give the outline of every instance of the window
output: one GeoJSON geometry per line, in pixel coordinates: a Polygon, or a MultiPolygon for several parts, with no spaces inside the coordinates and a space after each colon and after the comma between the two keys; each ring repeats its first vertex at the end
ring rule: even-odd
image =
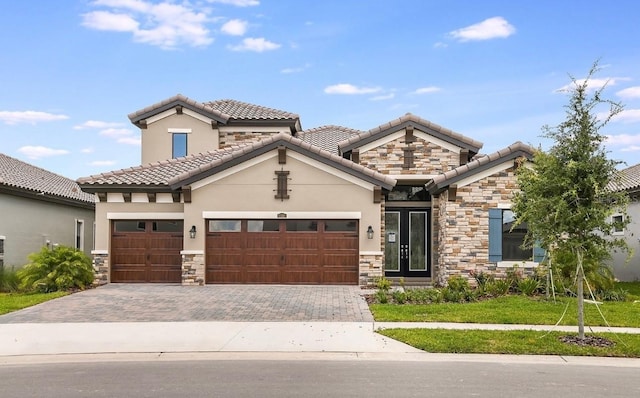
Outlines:
{"type": "Polygon", "coordinates": [[[74,247],[79,250],[84,250],[84,220],[76,219],[75,222],[75,245],[74,247]]]}
{"type": "Polygon", "coordinates": [[[423,184],[414,186],[408,185],[396,185],[393,189],[385,194],[387,201],[430,201],[430,197],[423,184]]]}
{"type": "Polygon", "coordinates": [[[241,220],[209,220],[209,232],[241,232],[241,220]]]}
{"type": "Polygon", "coordinates": [[[357,222],[354,220],[326,220],[324,222],[325,228],[325,232],[357,232],[357,222]]]}
{"type": "Polygon", "coordinates": [[[621,214],[614,214],[612,217],[613,230],[612,233],[614,235],[623,235],[624,233],[624,226],[623,228],[624,216],[621,214]]]}
{"type": "Polygon", "coordinates": [[[278,232],[280,227],[280,220],[247,220],[247,232],[278,232]]]}
{"type": "Polygon", "coordinates": [[[183,157],[187,155],[187,133],[172,133],[172,158],[183,157]]]}
{"type": "Polygon", "coordinates": [[[520,224],[514,228],[515,216],[511,210],[507,209],[489,209],[489,261],[498,263],[503,261],[512,262],[531,261],[538,262],[542,261],[545,251],[538,247],[531,249],[524,249],[522,246],[527,230],[526,224],[520,224]]]}

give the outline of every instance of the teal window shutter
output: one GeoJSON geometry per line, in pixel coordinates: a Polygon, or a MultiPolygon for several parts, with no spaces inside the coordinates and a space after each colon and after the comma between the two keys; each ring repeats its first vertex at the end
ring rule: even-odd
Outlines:
{"type": "Polygon", "coordinates": [[[489,262],[498,262],[502,260],[502,209],[489,209],[489,262]]]}
{"type": "Polygon", "coordinates": [[[539,246],[540,242],[536,241],[533,247],[533,261],[537,263],[541,263],[543,260],[545,256],[546,252],[543,248],[539,246]]]}

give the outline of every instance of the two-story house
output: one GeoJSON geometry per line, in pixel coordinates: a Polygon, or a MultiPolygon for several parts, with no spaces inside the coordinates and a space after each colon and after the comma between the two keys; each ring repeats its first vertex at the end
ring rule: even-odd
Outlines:
{"type": "Polygon", "coordinates": [[[299,115],[228,99],[203,103],[178,95],[129,115],[131,122],[142,130],[142,165],[80,179],[82,190],[96,194],[96,249],[93,253],[97,283],[118,282],[173,282],[185,284],[223,283],[366,284],[381,275],[426,283],[444,283],[449,276],[483,270],[499,273],[515,263],[532,268],[539,259],[537,253],[520,250],[523,232],[511,229],[510,197],[516,188],[514,172],[520,158],[531,158],[533,149],[519,142],[490,155],[478,155],[483,144],[409,113],[366,132],[332,125],[302,131],[299,115]]]}

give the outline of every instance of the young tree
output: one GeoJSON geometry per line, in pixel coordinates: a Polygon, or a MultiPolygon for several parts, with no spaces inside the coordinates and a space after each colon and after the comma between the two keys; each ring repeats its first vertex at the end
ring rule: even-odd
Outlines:
{"type": "Polygon", "coordinates": [[[617,172],[616,167],[620,162],[608,159],[603,143],[606,137],[599,132],[614,116],[622,111],[623,105],[601,97],[605,86],[593,89],[589,87],[590,80],[599,69],[596,61],[584,81],[571,77],[572,84],[569,90],[569,102],[566,106],[566,119],[555,127],[543,126],[543,137],[552,139],[554,143],[547,152],[538,149],[531,164],[519,168],[517,176],[520,191],[515,195],[513,209],[517,217],[516,223],[527,223],[528,229],[525,245],[531,247],[536,242],[550,253],[560,253],[577,261],[575,274],[577,286],[579,339],[584,339],[583,290],[585,265],[600,266],[613,247],[629,250],[623,239],[612,236],[614,227],[623,227],[629,221],[626,215],[627,195],[614,189],[617,172]],[[624,214],[622,223],[613,223],[611,216],[615,211],[624,214]],[[603,107],[609,108],[604,117],[596,112],[603,107]]]}

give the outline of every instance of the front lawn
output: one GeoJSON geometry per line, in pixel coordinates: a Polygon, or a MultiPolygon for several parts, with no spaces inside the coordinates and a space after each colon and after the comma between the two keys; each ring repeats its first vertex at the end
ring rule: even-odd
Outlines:
{"type": "Polygon", "coordinates": [[[0,293],[0,315],[15,311],[41,303],[46,301],[64,296],[68,294],[67,292],[59,291],[60,292],[46,293],[0,293]]]}
{"type": "MultiPolygon", "coordinates": [[[[371,304],[370,308],[376,321],[383,322],[445,322],[468,323],[553,325],[559,321],[567,304],[570,304],[560,325],[577,325],[577,303],[575,298],[559,298],[555,303],[540,297],[527,297],[519,295],[512,295],[468,303],[447,303],[414,305],[410,304],[399,305],[393,304],[371,304]]],[[[628,302],[605,302],[599,306],[610,326],[631,327],[640,327],[640,303],[628,302]]],[[[585,325],[594,326],[606,326],[595,305],[585,303],[585,325]]]]}
{"type": "Polygon", "coordinates": [[[563,342],[558,338],[569,334],[561,332],[517,331],[467,330],[423,329],[384,329],[379,333],[427,352],[436,353],[468,353],[491,354],[536,355],[560,355],[614,357],[625,357],[640,358],[640,335],[628,334],[599,333],[597,337],[603,337],[614,344],[608,347],[586,346],[580,346],[563,342]]]}

